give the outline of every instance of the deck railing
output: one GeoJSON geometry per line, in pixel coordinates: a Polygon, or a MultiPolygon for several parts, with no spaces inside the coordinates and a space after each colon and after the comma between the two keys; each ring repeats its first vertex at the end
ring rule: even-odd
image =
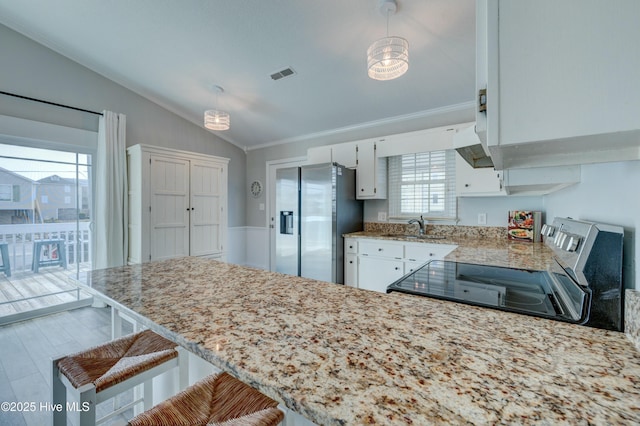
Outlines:
{"type": "Polygon", "coordinates": [[[23,224],[0,225],[0,241],[8,244],[12,272],[17,272],[31,270],[33,257],[34,241],[40,240],[61,239],[65,241],[64,248],[68,265],[74,265],[91,262],[92,249],[91,232],[89,228],[90,222],[23,224]]]}

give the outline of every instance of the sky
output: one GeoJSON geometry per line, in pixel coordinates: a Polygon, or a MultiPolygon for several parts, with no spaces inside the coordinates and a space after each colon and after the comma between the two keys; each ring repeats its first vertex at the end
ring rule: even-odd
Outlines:
{"type": "MultiPolygon", "coordinates": [[[[0,144],[0,167],[29,178],[33,180],[38,180],[49,176],[56,175],[65,178],[76,178],[76,154],[71,152],[57,151],[3,144],[0,144]]],[[[77,154],[77,160],[80,165],[78,168],[78,179],[88,179],[88,165],[91,160],[91,156],[86,154],[77,154]]]]}

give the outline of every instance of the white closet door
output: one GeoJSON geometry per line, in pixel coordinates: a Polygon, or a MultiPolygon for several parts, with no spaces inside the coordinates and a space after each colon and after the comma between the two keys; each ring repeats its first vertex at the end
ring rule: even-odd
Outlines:
{"type": "Polygon", "coordinates": [[[191,229],[190,252],[192,256],[199,256],[208,255],[222,251],[221,231],[222,221],[222,198],[224,194],[222,165],[196,161],[191,161],[191,229]]]}
{"type": "Polygon", "coordinates": [[[151,208],[150,215],[151,230],[150,245],[151,260],[161,260],[181,256],[189,256],[189,161],[180,159],[152,155],[150,169],[151,208]]]}

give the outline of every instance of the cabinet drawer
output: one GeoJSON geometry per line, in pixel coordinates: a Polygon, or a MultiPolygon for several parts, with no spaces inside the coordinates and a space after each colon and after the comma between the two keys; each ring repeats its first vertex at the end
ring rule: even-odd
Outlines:
{"type": "Polygon", "coordinates": [[[403,243],[394,243],[375,240],[367,241],[361,240],[358,244],[358,252],[360,255],[392,258],[397,259],[402,259],[404,254],[403,251],[403,243]]]}
{"type": "Polygon", "coordinates": [[[405,250],[404,257],[407,261],[414,262],[424,262],[435,259],[441,259],[455,249],[455,246],[449,245],[420,243],[416,244],[405,244],[405,250]]]}
{"type": "Polygon", "coordinates": [[[358,251],[358,242],[356,239],[350,238],[346,238],[345,241],[345,253],[352,254],[356,254],[358,251]]]}

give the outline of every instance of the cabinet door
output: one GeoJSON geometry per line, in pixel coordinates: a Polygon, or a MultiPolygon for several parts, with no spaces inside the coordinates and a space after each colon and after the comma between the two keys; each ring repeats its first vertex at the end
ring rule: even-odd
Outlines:
{"type": "Polygon", "coordinates": [[[567,165],[640,159],[640,131],[640,80],[637,76],[640,65],[640,49],[629,40],[640,40],[640,2],[636,0],[619,0],[614,2],[573,0],[539,0],[534,2],[503,0],[477,0],[476,25],[477,33],[477,88],[486,87],[487,113],[477,112],[478,134],[486,139],[494,164],[499,169],[567,165]]]}
{"type": "Polygon", "coordinates": [[[386,195],[387,175],[386,158],[377,158],[377,150],[376,140],[357,142],[356,193],[357,199],[385,199],[386,195]]]}
{"type": "Polygon", "coordinates": [[[358,256],[358,287],[361,289],[371,290],[385,293],[388,286],[389,285],[403,276],[404,266],[402,260],[395,260],[362,256],[358,256]]]}
{"type": "Polygon", "coordinates": [[[181,256],[189,256],[189,161],[180,159],[152,155],[150,167],[150,260],[161,260],[181,256]]]}
{"type": "Polygon", "coordinates": [[[426,262],[407,261],[405,262],[404,263],[404,274],[408,274],[414,272],[425,264],[426,262]]]}
{"type": "Polygon", "coordinates": [[[190,255],[195,256],[211,255],[222,251],[221,236],[224,192],[223,169],[219,164],[195,161],[191,161],[190,184],[191,193],[190,212],[190,255]]]}
{"type": "Polygon", "coordinates": [[[348,286],[358,288],[358,272],[357,255],[352,253],[348,253],[345,255],[344,276],[344,284],[348,286]]]}
{"type": "Polygon", "coordinates": [[[375,150],[373,141],[368,141],[357,144],[357,172],[356,176],[357,186],[357,198],[370,198],[375,196],[376,189],[375,184],[375,150]]]}
{"type": "Polygon", "coordinates": [[[494,196],[507,195],[503,187],[502,176],[501,172],[496,171],[492,168],[472,168],[460,155],[456,154],[456,196],[494,196]]]}
{"type": "Polygon", "coordinates": [[[332,156],[332,161],[344,166],[348,168],[356,168],[357,162],[356,148],[357,144],[355,143],[344,143],[340,144],[332,145],[331,149],[332,151],[331,158],[332,156]]]}

